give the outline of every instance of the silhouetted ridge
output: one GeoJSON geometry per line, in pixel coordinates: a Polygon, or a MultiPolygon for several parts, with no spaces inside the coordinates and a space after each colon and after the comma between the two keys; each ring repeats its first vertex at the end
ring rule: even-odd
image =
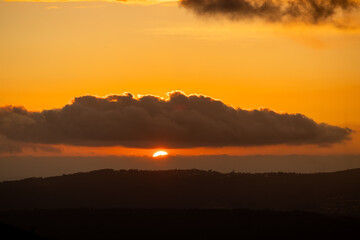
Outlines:
{"type": "Polygon", "coordinates": [[[28,231],[6,224],[0,223],[0,238],[8,240],[9,239],[18,239],[37,240],[45,240],[49,238],[44,238],[36,235],[30,231],[28,231]]]}
{"type": "Polygon", "coordinates": [[[0,210],[15,209],[54,208],[188,208],[241,208],[287,210],[292,210],[296,209],[335,213],[344,213],[356,215],[360,215],[360,169],[356,169],[331,173],[304,174],[288,173],[265,173],[261,174],[239,173],[231,173],[223,174],[215,171],[189,170],[165,170],[161,171],[123,170],[116,171],[109,169],[105,169],[86,173],[81,173],[45,178],[33,178],[17,181],[0,183],[0,210]]]}

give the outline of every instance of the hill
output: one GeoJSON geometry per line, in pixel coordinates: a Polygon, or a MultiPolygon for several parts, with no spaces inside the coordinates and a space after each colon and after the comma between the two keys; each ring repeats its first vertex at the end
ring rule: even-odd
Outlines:
{"type": "Polygon", "coordinates": [[[284,173],[251,174],[243,173],[232,173],[224,174],[212,171],[188,170],[147,171],[135,170],[121,170],[117,171],[106,169],[85,173],[81,173],[45,178],[34,178],[0,183],[0,210],[30,209],[85,208],[168,208],[187,209],[191,208],[224,209],[246,208],[251,209],[294,210],[301,210],[340,214],[360,215],[360,169],[329,173],[306,174],[284,173]]]}

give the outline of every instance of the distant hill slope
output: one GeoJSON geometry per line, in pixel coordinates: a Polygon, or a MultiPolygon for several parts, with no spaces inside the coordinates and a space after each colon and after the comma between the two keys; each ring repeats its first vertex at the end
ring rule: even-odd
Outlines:
{"type": "Polygon", "coordinates": [[[330,213],[342,213],[354,215],[360,215],[360,169],[349,170],[340,172],[311,174],[277,173],[256,174],[234,173],[223,174],[212,171],[188,170],[146,171],[136,170],[123,170],[117,171],[106,169],[85,173],[81,173],[45,178],[34,178],[17,181],[0,183],[0,210],[47,208],[231,208],[269,209],[280,210],[306,210],[330,213]]]}

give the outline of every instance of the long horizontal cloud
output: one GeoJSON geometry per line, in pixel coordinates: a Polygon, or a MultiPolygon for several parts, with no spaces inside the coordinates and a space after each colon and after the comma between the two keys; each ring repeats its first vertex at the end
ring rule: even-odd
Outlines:
{"type": "Polygon", "coordinates": [[[192,10],[196,13],[202,15],[216,15],[225,16],[234,19],[249,19],[258,18],[270,22],[301,22],[305,23],[316,24],[335,20],[333,19],[337,14],[345,16],[352,10],[358,10],[359,6],[358,2],[355,0],[254,0],[181,0],[181,5],[188,9],[192,10]]]}
{"type": "Polygon", "coordinates": [[[278,144],[314,144],[325,145],[340,142],[350,138],[351,129],[334,126],[323,123],[317,123],[301,114],[281,114],[267,109],[257,110],[248,110],[236,109],[212,98],[200,95],[186,95],[180,92],[171,92],[168,101],[155,96],[145,96],[135,99],[131,94],[121,95],[114,95],[103,98],[92,96],[76,97],[72,103],[60,109],[45,110],[41,112],[32,112],[20,107],[13,107],[9,106],[0,108],[0,133],[6,140],[36,143],[77,145],[84,146],[121,146],[143,148],[161,147],[180,148],[187,148],[205,146],[213,147],[230,146],[254,146],[278,144]]]}

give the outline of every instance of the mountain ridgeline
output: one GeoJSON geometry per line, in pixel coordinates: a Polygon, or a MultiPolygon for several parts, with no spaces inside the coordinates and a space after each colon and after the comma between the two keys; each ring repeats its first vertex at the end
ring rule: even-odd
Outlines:
{"type": "Polygon", "coordinates": [[[31,178],[18,181],[0,182],[0,210],[40,209],[81,208],[144,208],[209,209],[234,209],[239,208],[281,210],[300,210],[339,214],[360,215],[360,169],[351,170],[329,173],[303,174],[289,173],[265,173],[259,174],[237,173],[230,173],[224,174],[213,171],[189,170],[146,171],[140,170],[116,170],[105,169],[86,173],[79,173],[54,177],[42,178],[31,178]]]}

